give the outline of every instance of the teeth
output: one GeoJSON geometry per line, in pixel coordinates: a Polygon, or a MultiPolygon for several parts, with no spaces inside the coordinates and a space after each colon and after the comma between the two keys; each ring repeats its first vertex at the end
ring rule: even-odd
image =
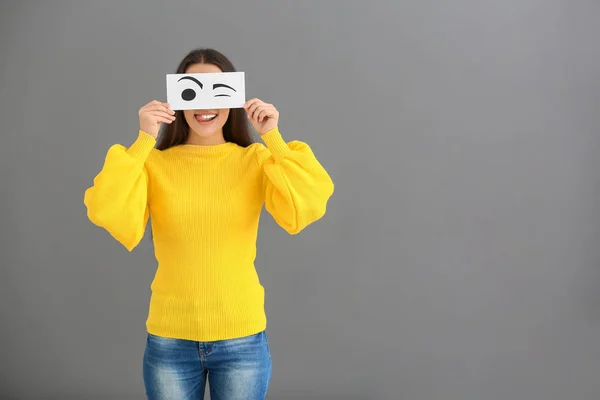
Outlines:
{"type": "Polygon", "coordinates": [[[216,117],[216,114],[212,115],[200,115],[200,118],[203,120],[208,120],[212,119],[216,117]]]}

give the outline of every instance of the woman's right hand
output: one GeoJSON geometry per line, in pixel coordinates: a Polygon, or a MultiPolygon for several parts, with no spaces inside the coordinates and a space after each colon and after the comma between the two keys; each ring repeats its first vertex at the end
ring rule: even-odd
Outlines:
{"type": "Polygon", "coordinates": [[[175,112],[171,110],[169,104],[154,100],[143,106],[138,112],[140,124],[140,130],[144,131],[152,136],[156,139],[158,135],[159,130],[162,123],[172,123],[175,119],[175,112]]]}

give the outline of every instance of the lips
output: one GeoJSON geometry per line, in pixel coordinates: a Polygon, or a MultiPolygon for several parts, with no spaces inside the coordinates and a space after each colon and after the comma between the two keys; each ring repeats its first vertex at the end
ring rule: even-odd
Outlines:
{"type": "Polygon", "coordinates": [[[218,113],[213,111],[208,111],[204,112],[194,113],[194,117],[198,123],[206,124],[211,122],[216,118],[218,113]]]}

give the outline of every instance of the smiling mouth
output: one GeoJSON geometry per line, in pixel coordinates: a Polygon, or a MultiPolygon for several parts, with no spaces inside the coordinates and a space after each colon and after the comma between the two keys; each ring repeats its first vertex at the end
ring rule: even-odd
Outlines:
{"type": "Polygon", "coordinates": [[[217,113],[204,113],[200,114],[194,114],[194,118],[195,118],[197,122],[202,123],[209,122],[215,119],[217,115],[217,113]]]}

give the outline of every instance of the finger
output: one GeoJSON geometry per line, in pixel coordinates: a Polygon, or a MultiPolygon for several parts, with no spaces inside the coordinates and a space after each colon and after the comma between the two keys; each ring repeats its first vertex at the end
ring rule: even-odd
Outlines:
{"type": "Polygon", "coordinates": [[[169,113],[175,114],[175,111],[171,109],[171,107],[169,103],[162,103],[163,106],[166,107],[169,113]]]}
{"type": "Polygon", "coordinates": [[[257,117],[258,122],[262,122],[265,119],[271,116],[273,110],[271,110],[268,108],[263,108],[257,112],[256,119],[257,117]]]}
{"type": "Polygon", "coordinates": [[[258,104],[253,110],[253,114],[252,115],[253,119],[257,119],[259,113],[267,108],[267,107],[264,103],[260,103],[262,104],[258,104]]]}
{"type": "Polygon", "coordinates": [[[167,104],[159,103],[161,104],[154,104],[149,107],[148,106],[148,110],[158,110],[170,113],[175,113],[175,111],[171,110],[171,107],[167,104]]]}
{"type": "Polygon", "coordinates": [[[250,119],[255,120],[256,120],[255,114],[256,112],[259,108],[259,104],[256,103],[251,106],[250,107],[248,111],[250,119]]]}
{"type": "Polygon", "coordinates": [[[257,98],[254,98],[249,100],[244,104],[243,108],[247,110],[249,109],[249,107],[258,101],[261,101],[257,98]]]}
{"type": "Polygon", "coordinates": [[[245,111],[247,111],[248,118],[252,120],[253,118],[252,114],[253,114],[255,107],[252,106],[251,105],[252,109],[249,108],[245,111]]]}
{"type": "Polygon", "coordinates": [[[264,107],[260,107],[256,109],[254,113],[254,117],[257,122],[260,122],[260,118],[259,118],[262,113],[264,115],[267,111],[264,107]]]}
{"type": "Polygon", "coordinates": [[[168,103],[159,101],[158,100],[154,100],[151,102],[147,104],[151,106],[154,105],[159,105],[164,106],[168,108],[170,108],[170,105],[168,103]]]}
{"type": "Polygon", "coordinates": [[[248,107],[247,111],[250,118],[253,119],[253,114],[260,105],[258,102],[254,102],[248,107]]]}
{"type": "Polygon", "coordinates": [[[156,101],[158,100],[153,100],[142,107],[142,109],[152,109],[156,108],[165,107],[169,110],[171,109],[170,104],[164,102],[156,101]]]}
{"type": "Polygon", "coordinates": [[[155,104],[157,105],[152,105],[146,110],[149,111],[161,111],[172,115],[176,113],[168,107],[162,104],[155,104]]]}
{"type": "Polygon", "coordinates": [[[160,110],[150,110],[152,111],[147,111],[147,114],[152,115],[157,115],[166,117],[171,119],[172,117],[174,120],[175,116],[176,115],[160,110]]]}
{"type": "Polygon", "coordinates": [[[177,119],[176,118],[175,116],[165,112],[161,111],[152,111],[148,114],[156,117],[158,117],[165,118],[172,121],[173,120],[177,119]]]}
{"type": "Polygon", "coordinates": [[[266,104],[264,109],[266,113],[265,115],[262,115],[263,120],[266,117],[275,117],[278,115],[278,111],[277,110],[274,106],[270,104],[266,104]]]}
{"type": "Polygon", "coordinates": [[[162,105],[162,102],[156,100],[152,100],[154,101],[151,101],[142,107],[142,109],[148,109],[155,106],[162,105]]]}
{"type": "Polygon", "coordinates": [[[262,105],[266,104],[265,103],[258,99],[255,99],[250,105],[248,108],[248,111],[252,113],[253,112],[259,107],[262,105]]]}
{"type": "Polygon", "coordinates": [[[162,117],[157,117],[156,121],[160,123],[167,123],[169,124],[173,122],[173,120],[162,117]]]}

